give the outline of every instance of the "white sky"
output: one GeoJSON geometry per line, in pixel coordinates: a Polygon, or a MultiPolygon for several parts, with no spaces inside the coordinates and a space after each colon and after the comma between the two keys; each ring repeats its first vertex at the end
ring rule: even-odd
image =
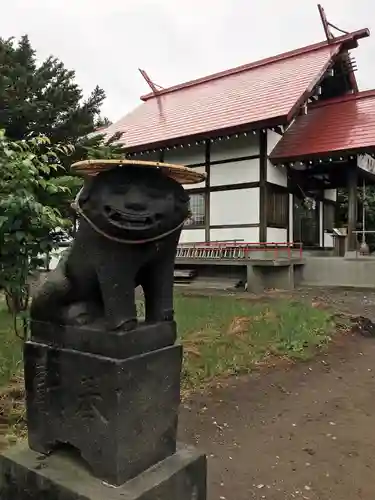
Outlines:
{"type": "MultiPolygon", "coordinates": [[[[78,82],[87,94],[97,84],[105,90],[107,95],[102,114],[115,121],[139,104],[139,96],[150,90],[138,71],[139,67],[146,70],[155,82],[165,87],[322,40],[324,35],[317,8],[317,0],[177,0],[2,0],[0,16],[0,36],[4,38],[28,34],[39,58],[43,59],[50,55],[60,58],[68,69],[75,69],[78,82]]],[[[328,19],[348,32],[367,27],[375,30],[375,0],[322,0],[328,19]]],[[[375,88],[375,32],[374,36],[360,41],[360,46],[352,52],[358,63],[357,78],[361,89],[375,88]]]]}

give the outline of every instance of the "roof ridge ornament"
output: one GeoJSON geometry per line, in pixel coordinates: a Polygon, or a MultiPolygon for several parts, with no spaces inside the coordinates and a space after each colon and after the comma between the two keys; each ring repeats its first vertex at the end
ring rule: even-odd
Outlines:
{"type": "Polygon", "coordinates": [[[162,100],[160,96],[160,92],[165,89],[163,87],[153,82],[145,70],[139,68],[139,71],[146,82],[148,84],[157,100],[160,118],[165,121],[164,111],[163,110],[162,104],[162,100]]]}
{"type": "Polygon", "coordinates": [[[349,34],[349,32],[342,29],[329,22],[326,16],[324,9],[321,4],[318,4],[318,8],[320,16],[323,26],[327,40],[329,43],[335,39],[336,38],[334,34],[332,32],[330,28],[332,28],[338,31],[342,34],[347,35],[349,34]]]}

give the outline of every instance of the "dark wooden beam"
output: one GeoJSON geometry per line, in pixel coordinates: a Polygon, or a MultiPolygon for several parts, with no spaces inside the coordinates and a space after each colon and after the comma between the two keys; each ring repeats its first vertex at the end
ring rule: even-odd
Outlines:
{"type": "Polygon", "coordinates": [[[259,135],[260,158],[259,163],[259,176],[260,181],[259,202],[259,241],[263,243],[263,242],[267,242],[267,131],[261,131],[259,135]]]}
{"type": "Polygon", "coordinates": [[[328,179],[329,180],[325,180],[316,178],[305,171],[293,171],[291,168],[290,173],[291,184],[297,184],[306,191],[310,190],[329,189],[334,189],[338,187],[346,187],[347,181],[347,169],[338,169],[332,172],[328,179]]]}
{"type": "Polygon", "coordinates": [[[205,225],[200,224],[194,225],[188,225],[183,227],[183,231],[190,230],[194,230],[205,229],[205,225]]]}
{"type": "MultiPolygon", "coordinates": [[[[236,157],[232,157],[220,160],[210,160],[210,164],[211,166],[229,163],[246,161],[260,158],[260,155],[248,155],[246,156],[236,157]]],[[[200,166],[203,164],[200,162],[196,163],[188,164],[184,165],[191,168],[200,166]]]]}
{"type": "Polygon", "coordinates": [[[246,183],[226,184],[228,185],[211,186],[210,188],[210,192],[230,191],[237,190],[248,189],[260,187],[260,183],[258,182],[246,182],[246,183]]]}
{"type": "MultiPolygon", "coordinates": [[[[208,186],[209,192],[213,193],[214,192],[230,191],[237,190],[256,188],[260,186],[260,182],[245,182],[247,183],[228,184],[216,186],[208,186]]],[[[206,187],[202,187],[198,188],[194,188],[186,189],[189,194],[197,194],[202,193],[207,191],[206,187]]]]}
{"type": "Polygon", "coordinates": [[[293,240],[293,237],[291,225],[291,217],[293,220],[294,204],[292,204],[293,210],[291,215],[290,212],[290,201],[291,185],[291,180],[290,167],[287,167],[286,172],[287,170],[287,181],[288,201],[288,212],[287,237],[287,241],[290,242],[293,240]]]}
{"type": "Polygon", "coordinates": [[[206,174],[205,195],[205,241],[208,242],[210,241],[210,182],[210,172],[211,170],[210,159],[211,141],[206,139],[205,146],[205,170],[206,174]]]}
{"type": "Polygon", "coordinates": [[[259,227],[259,224],[255,223],[250,223],[246,224],[231,224],[215,225],[211,225],[210,228],[213,229],[220,229],[239,228],[254,228],[259,227]]]}
{"type": "Polygon", "coordinates": [[[347,184],[348,194],[348,242],[347,251],[355,251],[357,247],[357,241],[356,234],[353,232],[356,230],[357,218],[357,192],[358,178],[356,165],[352,165],[352,168],[348,170],[347,184]]]}

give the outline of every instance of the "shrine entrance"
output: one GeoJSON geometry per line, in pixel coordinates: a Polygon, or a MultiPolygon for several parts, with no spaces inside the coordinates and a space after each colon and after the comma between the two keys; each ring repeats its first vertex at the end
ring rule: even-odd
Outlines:
{"type": "Polygon", "coordinates": [[[306,204],[305,200],[297,195],[293,195],[293,241],[297,243],[302,243],[304,247],[319,247],[320,244],[319,204],[316,200],[312,199],[310,203],[306,204]]]}

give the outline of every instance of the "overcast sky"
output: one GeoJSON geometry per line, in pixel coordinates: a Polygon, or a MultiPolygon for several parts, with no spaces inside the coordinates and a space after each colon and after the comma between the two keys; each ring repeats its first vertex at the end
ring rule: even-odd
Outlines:
{"type": "MultiPolygon", "coordinates": [[[[4,38],[28,34],[39,58],[43,59],[52,54],[62,60],[67,67],[76,71],[77,80],[87,94],[97,84],[105,90],[107,97],[102,113],[115,121],[139,104],[139,96],[148,92],[149,88],[139,73],[138,68],[145,69],[155,82],[165,87],[325,39],[318,12],[316,0],[140,0],[1,0],[0,36],[4,38]]],[[[358,63],[357,77],[361,89],[375,88],[375,0],[322,0],[328,19],[348,32],[367,27],[374,31],[374,36],[360,41],[360,46],[352,52],[358,63]]]]}

